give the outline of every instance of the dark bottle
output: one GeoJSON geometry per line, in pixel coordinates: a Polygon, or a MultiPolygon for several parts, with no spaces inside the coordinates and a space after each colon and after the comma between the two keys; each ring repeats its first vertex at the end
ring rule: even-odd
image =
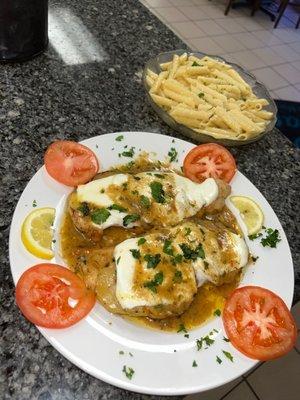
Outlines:
{"type": "Polygon", "coordinates": [[[5,61],[9,62],[16,61],[23,61],[32,57],[42,52],[47,47],[48,41],[48,0],[0,0],[0,62],[5,61]]]}

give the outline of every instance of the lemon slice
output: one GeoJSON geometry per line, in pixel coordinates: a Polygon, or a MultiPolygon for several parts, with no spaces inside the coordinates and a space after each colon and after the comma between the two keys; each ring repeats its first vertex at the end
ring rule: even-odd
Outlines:
{"type": "Polygon", "coordinates": [[[252,235],[259,232],[262,228],[264,220],[264,215],[259,205],[255,201],[248,197],[244,196],[230,196],[230,200],[233,204],[239,211],[242,218],[247,228],[248,235],[252,235]]]}
{"type": "Polygon", "coordinates": [[[55,208],[41,208],[33,211],[26,217],[23,223],[21,233],[21,237],[24,245],[29,252],[36,256],[40,258],[47,259],[51,259],[54,255],[51,246],[52,246],[53,232],[52,226],[54,221],[55,213],[55,208]]]}

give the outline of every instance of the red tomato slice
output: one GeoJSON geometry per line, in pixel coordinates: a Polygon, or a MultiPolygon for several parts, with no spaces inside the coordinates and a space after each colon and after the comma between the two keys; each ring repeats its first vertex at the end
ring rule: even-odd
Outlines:
{"type": "Polygon", "coordinates": [[[99,166],[97,159],[94,153],[87,147],[78,143],[70,141],[56,141],[49,146],[44,157],[45,166],[47,171],[50,176],[59,182],[68,186],[78,186],[79,184],[83,184],[91,180],[95,175],[98,172],[99,166]]]}
{"type": "Polygon", "coordinates": [[[192,149],[185,157],[183,167],[185,176],[196,182],[201,182],[210,177],[217,178],[229,183],[233,177],[236,171],[236,163],[230,152],[222,146],[212,143],[200,145],[192,149]]]}
{"type": "Polygon", "coordinates": [[[225,329],[227,335],[234,347],[247,356],[254,359],[265,361],[279,357],[289,352],[295,344],[297,333],[296,324],[293,317],[282,299],[274,293],[267,289],[256,286],[245,286],[235,290],[227,300],[223,313],[223,322],[225,329]]]}
{"type": "Polygon", "coordinates": [[[49,328],[66,328],[78,322],[88,314],[95,304],[95,295],[92,291],[87,289],[83,281],[71,271],[59,265],[46,263],[36,265],[30,268],[23,273],[18,282],[16,288],[16,301],[21,311],[28,320],[39,326],[49,328]]]}

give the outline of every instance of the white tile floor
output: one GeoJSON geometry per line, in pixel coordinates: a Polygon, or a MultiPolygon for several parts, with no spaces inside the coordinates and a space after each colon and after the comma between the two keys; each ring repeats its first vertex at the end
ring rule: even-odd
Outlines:
{"type": "Polygon", "coordinates": [[[273,23],[267,15],[259,11],[252,18],[248,7],[240,7],[236,9],[231,9],[226,17],[224,16],[225,0],[139,0],[145,5],[159,18],[166,24],[184,41],[193,49],[213,54],[221,55],[229,60],[240,64],[252,72],[268,87],[274,98],[286,100],[300,101],[300,28],[296,30],[290,20],[283,17],[277,29],[273,29],[273,23]]]}

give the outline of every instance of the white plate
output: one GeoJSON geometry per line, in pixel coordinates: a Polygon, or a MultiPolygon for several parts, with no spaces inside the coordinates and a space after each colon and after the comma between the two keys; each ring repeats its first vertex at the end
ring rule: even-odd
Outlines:
{"type": "MultiPolygon", "coordinates": [[[[254,366],[256,362],[244,356],[223,340],[223,329],[221,318],[217,318],[203,326],[190,332],[188,340],[181,334],[163,333],[136,326],[116,315],[112,315],[97,303],[90,315],[73,327],[63,330],[53,330],[38,328],[47,340],[63,355],[76,365],[91,375],[116,386],[141,393],[165,395],[178,395],[204,391],[226,383],[240,376],[254,366]],[[214,337],[215,343],[206,350],[196,351],[195,339],[208,334],[213,328],[218,330],[214,337]],[[216,362],[216,355],[222,356],[222,350],[230,351],[235,359],[233,363],[223,357],[222,365],[216,362]],[[132,380],[128,380],[122,371],[124,365],[133,368],[135,372],[132,380]],[[192,368],[193,359],[197,361],[198,367],[192,368]],[[119,354],[120,349],[124,351],[124,355],[119,354]]],[[[282,240],[276,249],[263,248],[258,241],[248,243],[252,253],[260,257],[254,266],[249,267],[240,285],[252,284],[265,287],[277,293],[290,306],[292,301],[294,282],[292,259],[286,236],[280,223],[270,205],[254,185],[242,173],[237,172],[232,182],[232,193],[250,196],[260,204],[265,214],[265,226],[279,229],[282,240]]],[[[36,199],[37,207],[48,206],[57,208],[55,225],[57,233],[66,197],[71,190],[50,178],[43,167],[34,176],[25,189],[19,201],[14,214],[10,232],[10,257],[11,269],[15,284],[26,268],[43,261],[29,254],[22,244],[20,234],[21,224],[28,212],[32,210],[32,202],[36,199]]],[[[139,132],[128,132],[103,135],[86,140],[82,142],[93,150],[98,156],[103,170],[121,162],[127,162],[131,160],[117,155],[123,150],[124,145],[135,146],[136,154],[141,150],[157,153],[157,158],[163,161],[171,147],[176,147],[179,157],[179,165],[181,165],[185,155],[194,145],[178,139],[174,143],[170,137],[151,133],[139,132]],[[122,133],[125,139],[120,142],[114,139],[122,133]]],[[[53,262],[62,262],[57,248],[53,262]]]]}

